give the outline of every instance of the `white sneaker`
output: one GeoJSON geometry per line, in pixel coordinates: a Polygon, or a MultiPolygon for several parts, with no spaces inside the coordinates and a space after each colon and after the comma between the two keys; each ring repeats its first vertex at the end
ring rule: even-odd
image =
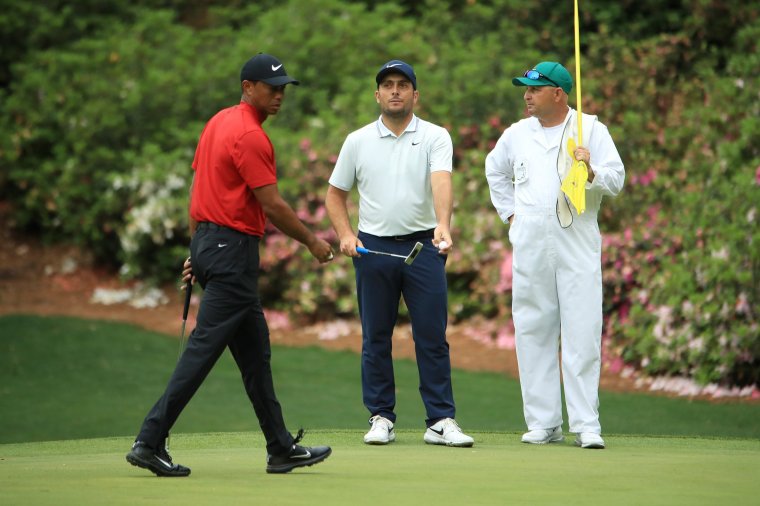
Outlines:
{"type": "Polygon", "coordinates": [[[605,449],[605,443],[600,434],[595,433],[583,432],[576,435],[575,445],[582,448],[591,449],[605,449]]]}
{"type": "Polygon", "coordinates": [[[559,426],[549,429],[536,429],[523,434],[521,441],[524,443],[537,444],[545,444],[555,442],[560,442],[564,440],[564,438],[561,426],[559,426]]]}
{"type": "Polygon", "coordinates": [[[395,434],[392,421],[379,415],[376,415],[368,419],[372,425],[370,430],[364,435],[364,442],[367,444],[382,445],[387,444],[395,440],[395,434]]]}
{"type": "Polygon", "coordinates": [[[433,444],[460,447],[471,447],[474,443],[474,439],[468,435],[464,434],[454,419],[446,418],[439,421],[427,429],[424,435],[424,441],[429,444],[433,444]]]}

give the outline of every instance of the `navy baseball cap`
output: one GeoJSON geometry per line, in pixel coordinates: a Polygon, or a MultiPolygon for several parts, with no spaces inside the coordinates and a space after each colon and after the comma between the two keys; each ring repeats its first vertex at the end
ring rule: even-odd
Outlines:
{"type": "Polygon", "coordinates": [[[287,74],[283,64],[275,57],[268,54],[260,53],[247,61],[242,68],[240,75],[241,82],[245,80],[250,81],[262,81],[273,86],[279,86],[292,83],[299,86],[300,82],[287,74]]]}
{"type": "Polygon", "coordinates": [[[382,66],[376,76],[376,83],[379,85],[388,74],[397,73],[404,75],[412,84],[414,89],[416,90],[417,86],[415,73],[412,66],[400,60],[391,60],[382,66]]]}
{"type": "Polygon", "coordinates": [[[557,62],[541,62],[531,69],[527,71],[520,77],[513,78],[512,83],[516,86],[552,86],[562,88],[565,93],[569,94],[573,85],[573,81],[570,74],[564,66],[557,62]]]}

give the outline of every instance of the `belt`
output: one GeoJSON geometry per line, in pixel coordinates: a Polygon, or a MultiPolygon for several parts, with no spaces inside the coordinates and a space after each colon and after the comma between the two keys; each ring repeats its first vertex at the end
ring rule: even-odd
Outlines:
{"type": "Polygon", "coordinates": [[[390,236],[382,236],[381,239],[400,241],[398,242],[425,239],[434,237],[434,229],[430,229],[428,230],[415,232],[408,234],[404,235],[390,236]]]}
{"type": "MultiPolygon", "coordinates": [[[[196,230],[201,230],[226,231],[234,232],[236,233],[246,235],[250,235],[235,229],[225,226],[219,225],[215,223],[209,222],[199,222],[197,225],[196,230]]],[[[257,236],[251,235],[253,237],[259,237],[257,236]]]]}

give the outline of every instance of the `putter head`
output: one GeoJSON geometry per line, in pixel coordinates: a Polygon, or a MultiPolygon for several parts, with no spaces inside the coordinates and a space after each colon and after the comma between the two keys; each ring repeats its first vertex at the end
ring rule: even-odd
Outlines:
{"type": "Polygon", "coordinates": [[[423,244],[421,242],[417,242],[414,246],[412,250],[403,262],[407,265],[411,265],[415,259],[422,249],[423,248],[423,244]]]}

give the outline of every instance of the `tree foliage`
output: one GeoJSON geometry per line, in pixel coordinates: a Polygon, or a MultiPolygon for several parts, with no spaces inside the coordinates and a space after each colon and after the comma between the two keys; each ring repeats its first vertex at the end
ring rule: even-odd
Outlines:
{"type": "MultiPolygon", "coordinates": [[[[508,324],[511,318],[511,255],[504,228],[492,208],[483,172],[484,159],[505,127],[523,116],[522,94],[511,85],[511,79],[541,60],[558,60],[574,68],[572,2],[497,0],[356,1],[338,0],[247,3],[235,0],[77,2],[9,0],[0,28],[3,50],[0,62],[0,196],[13,203],[15,225],[54,240],[73,240],[119,268],[126,277],[174,279],[187,250],[187,193],[195,144],[205,121],[219,109],[236,103],[240,95],[237,73],[245,60],[260,50],[278,55],[303,86],[289,87],[283,111],[265,124],[277,150],[280,190],[308,224],[333,240],[323,204],[327,178],[346,134],[378,116],[373,75],[383,62],[398,57],[416,66],[420,93],[418,115],[449,128],[455,143],[455,249],[448,263],[451,315],[461,321],[478,315],[508,324]]],[[[587,2],[581,2],[584,108],[608,125],[627,168],[627,182],[622,196],[603,205],[606,359],[619,357],[650,374],[688,375],[704,383],[747,385],[760,382],[760,85],[758,81],[760,18],[751,3],[719,0],[587,2]]],[[[262,292],[268,305],[308,319],[356,314],[351,263],[340,260],[320,269],[303,248],[270,227],[262,251],[262,292]]]]}

